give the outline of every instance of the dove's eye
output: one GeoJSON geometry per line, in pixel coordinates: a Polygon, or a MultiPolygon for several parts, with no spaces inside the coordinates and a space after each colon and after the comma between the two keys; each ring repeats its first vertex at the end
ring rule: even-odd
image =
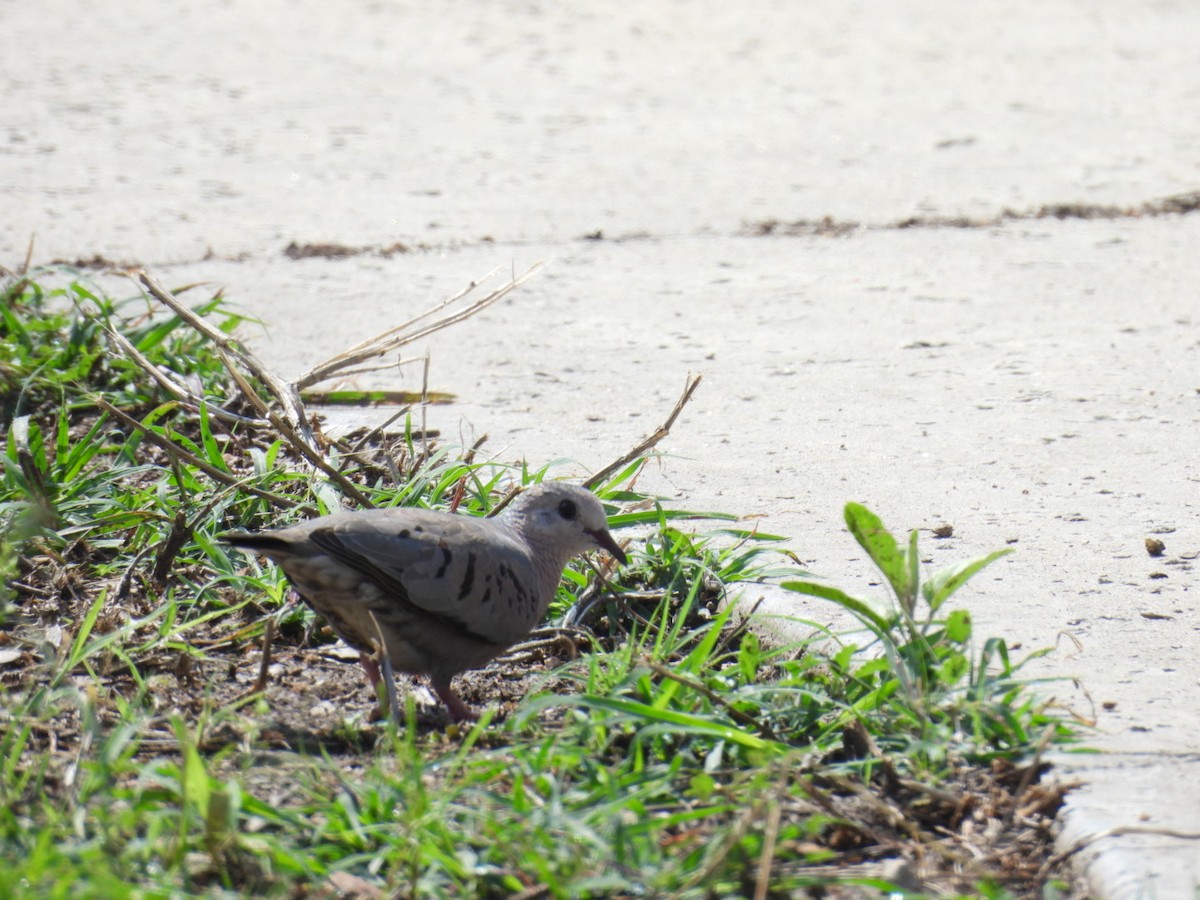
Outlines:
{"type": "Polygon", "coordinates": [[[563,499],[558,506],[558,511],[564,520],[574,520],[577,516],[577,507],[574,501],[569,499],[563,499]]]}

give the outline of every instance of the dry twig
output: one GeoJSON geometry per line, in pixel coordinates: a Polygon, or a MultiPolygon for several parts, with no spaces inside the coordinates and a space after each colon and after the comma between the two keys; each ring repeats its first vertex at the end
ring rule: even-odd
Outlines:
{"type": "Polygon", "coordinates": [[[138,278],[151,294],[194,329],[204,335],[218,347],[237,360],[252,374],[268,387],[282,406],[295,431],[310,445],[315,445],[315,439],[308,424],[297,388],[276,376],[262,364],[254,354],[244,348],[236,341],[195,313],[154,280],[149,274],[141,270],[138,278]]]}
{"type": "Polygon", "coordinates": [[[724,709],[736,723],[753,728],[766,740],[782,743],[782,741],[769,725],[740,710],[722,696],[696,680],[679,674],[660,663],[648,661],[648,668],[660,677],[676,682],[702,695],[712,703],[724,709]]]}
{"type": "MultiPolygon", "coordinates": [[[[194,411],[198,411],[202,404],[207,406],[210,415],[223,421],[243,423],[253,426],[263,426],[265,422],[255,420],[230,412],[190,389],[187,385],[175,379],[165,370],[155,365],[148,359],[124,336],[109,326],[105,326],[105,331],[111,342],[169,393],[194,411]]],[[[219,356],[229,368],[228,357],[218,349],[219,356]]],[[[237,371],[231,368],[231,373],[237,371]]]]}
{"type": "Polygon", "coordinates": [[[300,390],[340,374],[350,367],[377,358],[466,319],[495,303],[534,275],[543,265],[540,261],[518,276],[514,275],[508,282],[489,294],[466,307],[443,317],[424,327],[416,328],[419,323],[465,297],[496,272],[491,273],[479,281],[472,281],[464,290],[398,326],[366,340],[315,366],[296,380],[295,389],[300,390]]]}
{"type": "Polygon", "coordinates": [[[669,416],[654,432],[621,457],[584,481],[584,486],[590,489],[601,483],[612,474],[653,448],[670,433],[670,429],[702,381],[702,375],[689,375],[683,392],[669,416]]]}
{"type": "Polygon", "coordinates": [[[215,480],[231,487],[235,486],[279,506],[291,508],[299,505],[299,501],[287,496],[264,490],[247,483],[249,479],[236,477],[208,463],[204,460],[185,450],[165,436],[143,424],[109,403],[101,397],[95,396],[93,400],[99,407],[127,428],[137,430],[148,440],[169,453],[177,454],[180,459],[204,472],[215,480]]]}
{"type": "Polygon", "coordinates": [[[773,801],[768,804],[767,813],[767,823],[764,834],[763,847],[759,861],[754,900],[767,900],[770,889],[770,878],[781,821],[781,807],[778,802],[773,801]]]}

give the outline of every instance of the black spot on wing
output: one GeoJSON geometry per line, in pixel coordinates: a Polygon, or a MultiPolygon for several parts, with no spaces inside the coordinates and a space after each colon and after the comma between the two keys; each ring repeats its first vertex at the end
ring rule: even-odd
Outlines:
{"type": "Polygon", "coordinates": [[[461,601],[467,596],[471,589],[473,584],[475,575],[476,555],[472,552],[468,552],[466,570],[457,596],[457,600],[461,601]]]}
{"type": "MultiPolygon", "coordinates": [[[[506,646],[476,632],[461,619],[452,615],[435,613],[413,602],[408,590],[395,573],[382,569],[367,557],[346,547],[333,528],[321,528],[310,533],[309,539],[325,553],[376,585],[384,595],[381,600],[372,604],[371,608],[381,623],[404,629],[415,618],[437,625],[462,637],[485,645],[502,647],[506,646]]],[[[464,583],[469,590],[474,571],[474,554],[468,554],[468,578],[464,583]]],[[[348,638],[360,636],[356,634],[341,634],[352,646],[359,643],[348,638]]],[[[331,616],[328,611],[313,603],[314,609],[320,609],[331,621],[336,615],[331,616]]]]}
{"type": "Polygon", "coordinates": [[[515,599],[518,607],[522,609],[532,609],[534,605],[531,598],[511,567],[506,564],[501,564],[498,569],[500,584],[500,590],[508,596],[515,599]],[[510,586],[506,589],[503,584],[505,580],[510,586]]]}
{"type": "Polygon", "coordinates": [[[435,575],[435,579],[441,579],[445,577],[446,572],[452,561],[453,557],[447,542],[444,539],[439,542],[439,548],[442,554],[442,562],[435,575]]]}

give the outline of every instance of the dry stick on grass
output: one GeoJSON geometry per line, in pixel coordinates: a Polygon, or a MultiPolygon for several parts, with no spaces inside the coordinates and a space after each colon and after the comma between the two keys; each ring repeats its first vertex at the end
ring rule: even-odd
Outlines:
{"type": "MultiPolygon", "coordinates": [[[[343,373],[349,368],[462,321],[501,299],[539,270],[542,264],[537,263],[484,298],[413,333],[404,333],[416,324],[464,297],[481,282],[472,282],[465,290],[403,324],[357,345],[314,368],[291,384],[274,375],[250,352],[189,309],[145,272],[140,271],[140,279],[150,293],[184,321],[213,342],[239,388],[260,415],[265,415],[274,427],[289,441],[296,453],[333,480],[343,492],[361,506],[369,508],[373,506],[365,495],[324,458],[308,421],[299,391],[303,388],[343,373]],[[284,409],[284,417],[268,412],[247,381],[230,362],[230,356],[265,384],[284,409]]],[[[428,357],[422,396],[428,396],[428,357]]]]}
{"type": "Polygon", "coordinates": [[[654,447],[669,434],[672,426],[702,381],[702,375],[689,375],[683,392],[669,416],[657,430],[620,458],[590,477],[584,482],[584,486],[590,489],[603,482],[606,478],[626,465],[644,454],[654,447]]]}
{"type": "Polygon", "coordinates": [[[269,409],[267,405],[254,389],[223,348],[217,347],[215,351],[245,399],[262,419],[266,420],[269,414],[269,409]]]}
{"type": "Polygon", "coordinates": [[[539,261],[519,276],[514,276],[505,284],[486,296],[465,307],[415,331],[411,331],[417,324],[465,297],[496,272],[490,273],[479,281],[472,281],[464,290],[402,324],[360,343],[312,368],[297,379],[294,386],[298,391],[340,374],[348,368],[379,357],[466,319],[498,301],[538,272],[543,264],[539,261]]]}
{"type": "MultiPolygon", "coordinates": [[[[201,404],[206,404],[212,416],[223,421],[241,423],[261,428],[266,422],[252,419],[231,412],[215,404],[194,392],[185,385],[177,381],[148,359],[125,337],[111,328],[105,327],[105,331],[111,341],[128,357],[163,387],[168,392],[182,402],[198,409],[201,404]]],[[[226,355],[218,349],[218,353],[228,368],[229,363],[226,355]]]]}
{"type": "Polygon", "coordinates": [[[276,626],[274,616],[267,616],[263,638],[261,643],[259,671],[256,680],[250,689],[234,700],[239,701],[264,693],[270,681],[270,674],[271,652],[276,626]]]}
{"type": "Polygon", "coordinates": [[[770,888],[770,877],[781,820],[781,805],[773,799],[768,805],[767,814],[767,823],[764,835],[763,848],[759,861],[754,900],[767,900],[770,888]]]}
{"type": "Polygon", "coordinates": [[[769,725],[738,709],[727,700],[697,680],[679,674],[658,662],[648,661],[648,667],[658,676],[675,682],[700,694],[716,705],[724,709],[734,721],[741,725],[754,728],[765,739],[782,744],[782,740],[769,725]]]}
{"type": "Polygon", "coordinates": [[[289,508],[301,505],[299,501],[285,495],[275,493],[247,484],[245,478],[238,478],[214,466],[185,450],[161,434],[130,416],[98,396],[92,396],[92,401],[127,428],[133,429],[139,432],[148,440],[169,453],[177,454],[180,459],[204,472],[215,480],[228,486],[236,486],[240,489],[266,500],[278,506],[289,508]]]}
{"type": "MultiPolygon", "coordinates": [[[[296,452],[337,484],[341,490],[362,506],[369,508],[374,506],[357,487],[325,460],[319,451],[297,389],[271,373],[253,354],[245,350],[221,331],[187,308],[143,271],[139,274],[142,281],[152,294],[184,321],[213,341],[219,349],[223,361],[232,374],[236,372],[236,367],[229,365],[231,355],[268,387],[285,410],[286,418],[268,410],[266,414],[271,425],[286,438],[296,452]]],[[[265,411],[265,406],[244,378],[235,374],[234,380],[256,409],[265,411]]]]}
{"type": "Polygon", "coordinates": [[[218,349],[218,354],[246,399],[281,434],[286,438],[295,452],[325,474],[340,487],[345,494],[351,497],[363,507],[373,508],[373,505],[359,489],[335,468],[326,461],[325,457],[316,450],[314,445],[307,443],[282,417],[271,411],[225,353],[218,349]]]}
{"type": "Polygon", "coordinates": [[[207,337],[217,346],[236,359],[253,375],[260,379],[271,391],[282,406],[294,430],[310,445],[315,446],[315,439],[308,424],[302,403],[297,389],[273,374],[253,354],[223,332],[196,314],[155,281],[149,274],[143,270],[139,272],[140,280],[153,296],[194,329],[207,337]]]}
{"type": "Polygon", "coordinates": [[[271,423],[305,459],[335,482],[343,492],[361,506],[368,509],[374,508],[374,504],[348,479],[334,467],[326,461],[323,455],[301,438],[283,418],[272,411],[268,416],[271,423]]]}
{"type": "MultiPolygon", "coordinates": [[[[335,374],[338,379],[345,379],[355,376],[391,370],[398,370],[408,365],[419,362],[424,357],[416,356],[417,357],[401,358],[394,361],[370,366],[364,366],[360,368],[338,369],[335,374]]],[[[306,390],[304,394],[311,397],[311,393],[306,390]]],[[[323,380],[331,380],[332,376],[323,380]]]]}

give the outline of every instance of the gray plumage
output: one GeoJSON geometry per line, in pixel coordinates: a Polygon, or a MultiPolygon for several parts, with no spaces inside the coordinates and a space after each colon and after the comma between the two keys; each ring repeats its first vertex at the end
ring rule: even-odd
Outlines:
{"type": "Polygon", "coordinates": [[[474,715],[450,688],[453,677],[464,670],[480,667],[523,638],[545,615],[567,562],[576,555],[602,547],[623,564],[626,557],[608,531],[603,506],[586,488],[550,481],[527,489],[496,518],[482,518],[409,508],[338,513],[264,533],[232,532],[221,537],[228,543],[262,553],[280,565],[302,597],[346,643],[360,651],[371,683],[378,683],[377,658],[383,665],[385,682],[395,715],[396,702],[391,670],[430,675],[433,688],[455,718],[470,718],[474,715]],[[377,655],[381,636],[385,652],[377,655]]]}

